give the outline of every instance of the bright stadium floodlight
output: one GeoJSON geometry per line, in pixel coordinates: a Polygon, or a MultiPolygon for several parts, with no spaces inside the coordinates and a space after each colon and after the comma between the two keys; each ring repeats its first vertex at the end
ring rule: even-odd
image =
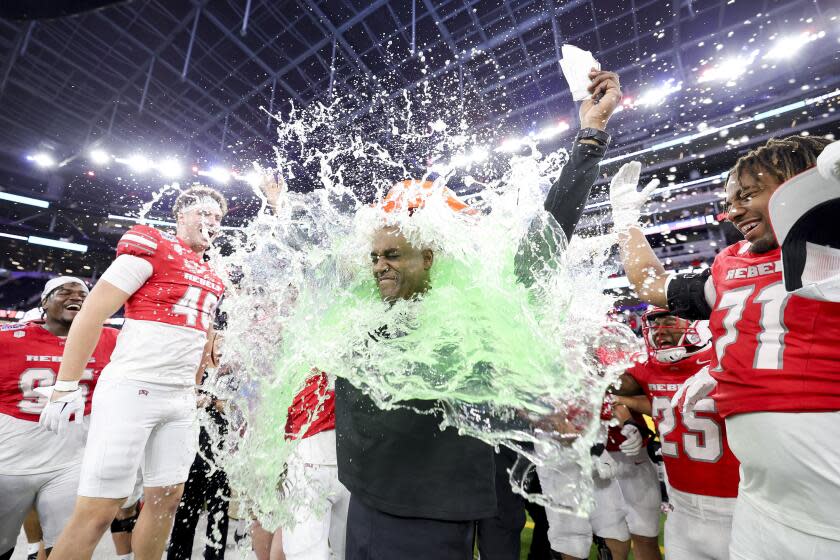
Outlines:
{"type": "Polygon", "coordinates": [[[540,132],[535,135],[535,138],[539,140],[546,140],[554,137],[570,129],[570,125],[564,121],[560,121],[555,125],[544,128],[540,132]]]}
{"type": "Polygon", "coordinates": [[[733,85],[738,78],[745,74],[759,53],[760,51],[756,50],[745,56],[738,56],[725,59],[718,64],[703,71],[698,80],[700,83],[711,81],[725,81],[727,85],[733,85]]]}
{"type": "Polygon", "coordinates": [[[230,171],[222,167],[214,166],[209,171],[205,172],[199,172],[199,175],[207,176],[219,183],[223,184],[227,184],[231,177],[230,171]]]}
{"type": "Polygon", "coordinates": [[[662,85],[648,90],[644,92],[636,99],[635,104],[638,106],[655,106],[661,104],[670,94],[682,90],[682,82],[674,82],[673,78],[672,78],[665,81],[662,85]]]}
{"type": "Polygon", "coordinates": [[[137,173],[143,173],[147,171],[153,167],[152,161],[148,158],[141,154],[136,154],[131,156],[127,160],[123,161],[129,166],[129,168],[133,171],[137,173]]]}
{"type": "Polygon", "coordinates": [[[109,154],[103,150],[98,148],[90,151],[89,156],[91,160],[94,164],[100,165],[104,165],[108,163],[111,159],[109,154]]]}
{"type": "Polygon", "coordinates": [[[49,168],[54,167],[56,163],[54,158],[50,154],[43,152],[40,152],[27,156],[26,159],[35,163],[38,167],[45,168],[49,168]]]}
{"type": "Polygon", "coordinates": [[[157,167],[158,171],[166,178],[177,178],[182,175],[183,169],[179,161],[173,158],[167,158],[160,163],[157,167]]]}
{"type": "Polygon", "coordinates": [[[262,178],[260,174],[256,170],[251,171],[244,175],[235,175],[235,179],[243,181],[253,188],[256,188],[260,186],[262,178]]]}
{"type": "Polygon", "coordinates": [[[799,35],[779,37],[774,40],[772,48],[763,56],[763,59],[778,60],[784,60],[792,58],[800,50],[807,44],[825,36],[825,31],[821,31],[817,33],[811,33],[806,31],[799,34],[799,35]]]}

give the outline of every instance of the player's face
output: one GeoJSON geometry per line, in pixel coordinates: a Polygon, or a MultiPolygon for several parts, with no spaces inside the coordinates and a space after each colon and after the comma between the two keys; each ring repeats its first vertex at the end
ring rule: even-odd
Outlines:
{"type": "Polygon", "coordinates": [[[70,324],[79,312],[83,303],[87,297],[87,293],[82,285],[77,283],[67,283],[52,291],[44,304],[47,318],[66,324],[70,324]]]}
{"type": "Polygon", "coordinates": [[[394,301],[398,299],[407,299],[428,289],[429,285],[429,274],[433,261],[433,254],[431,250],[421,250],[411,246],[404,236],[400,233],[399,229],[394,227],[381,228],[375,235],[372,244],[370,255],[372,263],[372,271],[383,300],[388,301],[394,301]]]}
{"type": "Polygon", "coordinates": [[[211,205],[204,205],[186,209],[178,214],[178,236],[197,252],[203,252],[209,248],[213,239],[220,233],[220,226],[223,216],[217,206],[211,205]]]}
{"type": "Polygon", "coordinates": [[[652,332],[651,337],[656,347],[661,349],[678,345],[681,339],[689,325],[688,321],[669,315],[657,317],[652,321],[652,332]]]}
{"type": "Polygon", "coordinates": [[[768,207],[771,195],[780,184],[765,173],[754,174],[745,172],[739,178],[732,176],[726,186],[726,199],[727,217],[739,230],[751,244],[751,251],[755,253],[763,253],[779,247],[770,224],[768,207]]]}

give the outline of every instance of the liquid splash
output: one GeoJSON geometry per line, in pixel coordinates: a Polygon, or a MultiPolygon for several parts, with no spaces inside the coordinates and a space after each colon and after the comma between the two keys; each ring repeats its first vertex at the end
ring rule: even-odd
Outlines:
{"type": "MultiPolygon", "coordinates": [[[[524,457],[511,476],[515,491],[524,493],[521,477],[530,462],[547,469],[573,463],[590,472],[590,445],[603,438],[604,428],[598,415],[605,390],[629,364],[623,358],[605,366],[595,356],[596,347],[618,356],[630,356],[638,344],[630,329],[606,323],[613,301],[601,288],[612,239],[574,239],[569,247],[556,222],[541,209],[545,193],[568,159],[563,151],[543,156],[534,144],[527,156],[491,160],[479,170],[481,187],[472,201],[480,214],[454,213],[442,197],[430,196],[422,209],[386,213],[370,202],[381,198],[395,181],[418,177],[417,162],[464,150],[472,139],[463,134],[463,123],[442,117],[422,90],[419,104],[407,94],[392,100],[381,97],[364,126],[345,122],[347,108],[341,101],[312,107],[277,119],[276,171],[288,177],[308,175],[314,183],[308,192],[286,192],[274,214],[263,212],[232,242],[232,254],[215,257],[217,267],[228,271],[232,281],[222,307],[227,316],[223,365],[238,379],[238,388],[226,394],[230,414],[237,419],[217,460],[240,498],[265,527],[290,526],[298,509],[316,507],[304,485],[287,476],[287,466],[297,442],[285,433],[287,409],[314,370],[345,378],[368,394],[381,408],[412,407],[417,400],[428,402],[416,412],[438,414],[443,428],[450,425],[493,446],[506,445],[524,457]],[[373,233],[384,226],[396,227],[413,245],[434,250],[430,290],[420,298],[383,303],[371,275],[369,253],[373,233]]],[[[562,500],[547,494],[527,497],[549,507],[584,514],[591,508],[591,481],[569,488],[562,500]]],[[[470,183],[452,167],[443,167],[436,184],[470,183]]]]}

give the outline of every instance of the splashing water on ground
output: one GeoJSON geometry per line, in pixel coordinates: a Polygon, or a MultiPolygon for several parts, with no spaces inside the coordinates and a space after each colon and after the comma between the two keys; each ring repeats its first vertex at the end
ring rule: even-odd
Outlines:
{"type": "MultiPolygon", "coordinates": [[[[507,445],[544,469],[573,460],[589,473],[589,448],[603,433],[598,414],[605,389],[627,365],[620,359],[607,366],[595,359],[595,347],[619,356],[629,355],[637,343],[631,332],[618,326],[604,327],[613,302],[601,289],[610,240],[574,240],[569,248],[557,225],[541,208],[546,189],[565,164],[565,153],[541,155],[534,145],[530,155],[486,165],[479,214],[454,213],[442,196],[430,196],[420,210],[387,212],[368,203],[382,195],[395,181],[418,176],[411,155],[445,153],[465,147],[461,125],[447,126],[436,113],[422,113],[407,95],[376,106],[378,126],[341,124],[346,108],[339,103],[315,106],[278,120],[277,170],[286,176],[303,171],[315,178],[310,193],[287,192],[275,214],[261,213],[234,244],[234,252],[218,262],[234,278],[222,307],[227,315],[224,362],[240,381],[230,398],[229,407],[238,418],[217,460],[227,472],[234,490],[267,527],[288,526],[297,508],[312,508],[311,494],[283,474],[296,442],[285,435],[287,409],[314,369],[345,378],[362,389],[382,408],[404,407],[440,415],[442,428],[450,425],[491,445],[507,445]],[[420,298],[383,303],[370,271],[369,253],[373,233],[384,226],[396,227],[413,245],[434,250],[430,290],[420,298]],[[574,438],[561,436],[570,430],[579,434],[574,438]]],[[[568,497],[529,496],[534,500],[554,508],[578,512],[588,511],[591,492],[585,485],[569,489],[568,497]]],[[[457,175],[451,170],[437,180],[440,185],[457,175]]]]}

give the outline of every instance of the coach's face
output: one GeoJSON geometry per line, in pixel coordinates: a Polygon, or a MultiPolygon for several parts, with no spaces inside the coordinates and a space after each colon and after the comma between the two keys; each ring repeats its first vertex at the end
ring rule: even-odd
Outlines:
{"type": "Polygon", "coordinates": [[[433,252],[429,249],[418,249],[412,246],[396,227],[387,227],[379,230],[374,236],[370,255],[372,263],[372,271],[381,296],[384,301],[394,301],[398,299],[408,299],[427,290],[429,286],[429,275],[433,262],[433,252]]]}
{"type": "Polygon", "coordinates": [[[726,211],[728,220],[732,222],[751,244],[751,251],[755,253],[763,253],[779,247],[769,220],[769,199],[780,184],[766,173],[759,173],[741,172],[740,177],[730,176],[726,186],[726,211]]]}
{"type": "Polygon", "coordinates": [[[72,322],[80,310],[83,303],[87,296],[87,291],[80,283],[69,283],[61,286],[52,291],[44,301],[43,305],[47,318],[68,325],[72,322]]]}

